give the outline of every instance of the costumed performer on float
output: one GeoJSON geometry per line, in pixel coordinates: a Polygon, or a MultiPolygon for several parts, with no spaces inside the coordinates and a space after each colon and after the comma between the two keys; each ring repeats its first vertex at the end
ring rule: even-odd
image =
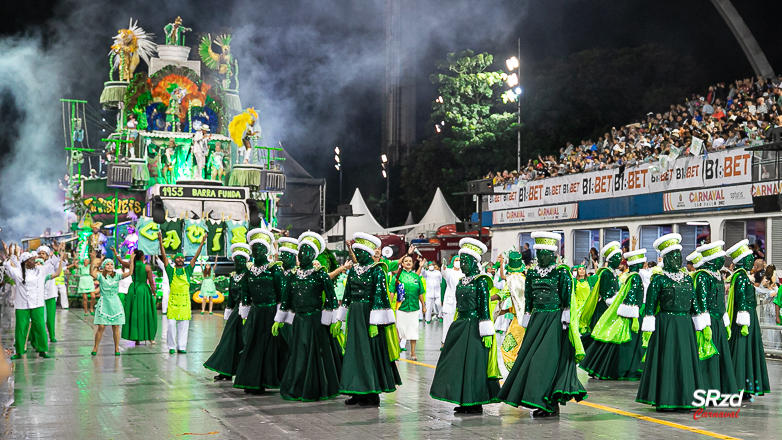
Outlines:
{"type": "Polygon", "coordinates": [[[455,291],[457,316],[449,331],[435,372],[430,391],[430,396],[435,399],[460,405],[453,410],[458,413],[482,413],[482,405],[496,402],[500,388],[499,383],[501,376],[497,363],[497,352],[495,343],[495,331],[489,310],[491,279],[488,275],[480,274],[480,259],[487,249],[485,245],[476,239],[464,238],[459,241],[460,266],[465,276],[459,280],[455,291]]]}
{"type": "Polygon", "coordinates": [[[115,356],[119,356],[120,352],[119,347],[121,326],[125,324],[125,316],[123,304],[119,297],[119,281],[128,277],[132,277],[134,270],[134,266],[135,254],[132,254],[130,262],[130,271],[122,274],[115,272],[114,264],[112,260],[105,258],[100,267],[100,274],[94,266],[91,275],[98,281],[101,294],[95,308],[96,312],[93,322],[97,327],[94,339],[94,345],[91,354],[93,356],[97,355],[99,345],[106,327],[108,325],[112,326],[112,331],[114,343],[115,356]]]}
{"type": "Polygon", "coordinates": [[[629,268],[629,273],[620,276],[621,287],[608,308],[593,328],[591,336],[594,341],[585,351],[585,356],[579,366],[593,377],[605,380],[640,380],[643,357],[643,339],[639,333],[640,308],[643,304],[644,296],[643,282],[638,272],[646,261],[646,248],[622,254],[629,268]]]}
{"type": "Polygon", "coordinates": [[[228,128],[230,137],[237,146],[237,164],[249,163],[252,149],[250,138],[259,134],[255,131],[255,125],[258,118],[258,115],[254,108],[250,108],[234,117],[230,122],[228,128]]]}
{"type": "Polygon", "coordinates": [[[336,338],[341,332],[341,325],[334,315],[337,303],[332,282],[326,270],[313,268],[313,262],[326,246],[325,240],[318,233],[306,232],[299,237],[299,252],[298,257],[300,266],[287,285],[272,328],[273,335],[277,337],[283,324],[291,324],[291,332],[289,341],[290,359],[282,379],[280,388],[281,398],[288,400],[313,401],[324,400],[335,397],[339,394],[339,383],[342,367],[342,355],[341,348],[336,338]]]}
{"type": "MultiPolygon", "coordinates": [[[[19,256],[13,255],[4,263],[6,273],[14,282],[16,292],[14,300],[15,318],[15,353],[10,360],[20,359],[26,352],[29,331],[35,334],[33,347],[42,358],[50,358],[48,351],[48,341],[46,336],[45,321],[44,291],[46,280],[58,277],[62,269],[61,260],[56,255],[51,258],[48,264],[36,266],[36,254],[29,252],[22,252],[19,256]]],[[[51,245],[58,252],[62,249],[57,242],[51,245]]],[[[10,255],[7,247],[5,247],[6,255],[10,255]]]]}
{"type": "Polygon", "coordinates": [[[725,284],[719,271],[724,265],[724,259],[723,240],[697,247],[692,259],[687,257],[693,264],[696,270],[693,275],[695,295],[702,309],[707,310],[711,318],[712,339],[718,352],[713,356],[701,361],[701,373],[707,390],[719,390],[722,395],[731,394],[739,394],[728,340],[730,335],[730,320],[726,312],[725,293],[725,284]]]}
{"type": "Polygon", "coordinates": [[[663,269],[661,273],[652,275],[651,282],[647,290],[642,327],[644,342],[649,341],[636,401],[654,406],[660,411],[695,408],[692,404],[695,391],[704,389],[705,383],[702,378],[699,358],[705,356],[710,344],[711,334],[709,314],[700,307],[695,297],[692,279],[682,267],[681,237],[678,233],[665,234],[654,242],[654,248],[663,259],[663,269]],[[705,350],[702,356],[699,350],[705,350]]]}
{"type": "Polygon", "coordinates": [[[618,279],[621,274],[618,268],[622,260],[621,244],[617,241],[608,242],[600,251],[607,266],[598,269],[596,273],[597,280],[581,310],[579,329],[582,335],[581,340],[586,351],[594,342],[591,333],[598,321],[612,303],[619,289],[619,283],[618,279]]]}
{"type": "Polygon", "coordinates": [[[250,308],[243,328],[244,340],[244,347],[241,353],[233,387],[245,389],[247,393],[258,394],[265,392],[265,388],[278,388],[288,363],[289,353],[287,342],[284,338],[277,338],[272,335],[271,331],[284,287],[285,279],[281,262],[270,262],[269,256],[274,255],[274,234],[265,228],[255,228],[248,232],[247,237],[253,256],[253,263],[247,274],[247,286],[243,303],[250,308]]]}
{"type": "Polygon", "coordinates": [[[766,364],[762,338],[762,333],[756,311],[757,303],[754,286],[748,274],[754,264],[754,254],[748,246],[748,240],[744,239],[727,250],[737,267],[731,279],[727,305],[727,312],[731,325],[729,347],[732,358],[735,376],[738,387],[747,395],[761,395],[770,392],[769,378],[766,364]]]}
{"type": "Polygon", "coordinates": [[[526,331],[514,365],[498,395],[499,399],[510,405],[535,409],[532,416],[543,417],[559,415],[560,407],[572,399],[580,401],[587,397],[587,392],[578,379],[576,363],[583,357],[584,352],[578,330],[579,312],[573,289],[573,280],[569,268],[564,265],[556,265],[557,254],[559,250],[560,234],[551,232],[537,231],[530,235],[536,241],[533,247],[536,251],[537,265],[527,271],[525,283],[525,314],[521,323],[526,331]]]}
{"type": "Polygon", "coordinates": [[[337,309],[336,317],[337,321],[347,321],[347,337],[339,390],[350,397],[345,401],[345,405],[380,405],[379,393],[393,393],[402,382],[395,362],[398,358],[396,332],[388,332],[386,327],[395,325],[395,318],[387,294],[385,264],[373,261],[373,254],[381,245],[381,240],[372,235],[358,232],[353,235],[352,249],[358,262],[348,271],[341,308],[337,309]]]}
{"type": "Polygon", "coordinates": [[[231,257],[234,263],[234,271],[229,277],[229,285],[228,294],[225,298],[226,302],[226,308],[224,314],[225,325],[219,342],[213,353],[203,365],[208,369],[218,373],[213,380],[230,380],[236,373],[239,364],[240,354],[244,347],[243,330],[243,314],[249,312],[249,307],[240,303],[247,296],[247,275],[248,269],[247,264],[250,259],[251,247],[244,243],[235,243],[230,247],[231,257]]]}
{"type": "Polygon", "coordinates": [[[508,371],[512,370],[514,364],[516,360],[518,352],[524,338],[525,328],[521,326],[521,320],[525,311],[525,287],[526,279],[524,272],[526,269],[521,256],[517,251],[511,251],[508,256],[508,263],[505,269],[506,276],[504,289],[501,292],[501,296],[507,296],[511,302],[511,306],[508,311],[513,317],[504,337],[501,347],[501,353],[504,364],[508,371]]]}
{"type": "Polygon", "coordinates": [[[160,257],[163,263],[170,285],[169,303],[167,310],[168,328],[167,343],[170,354],[174,354],[175,351],[182,354],[186,353],[189,326],[192,312],[191,305],[190,284],[195,265],[208,235],[203,236],[201,243],[189,264],[185,265],[184,255],[178,252],[174,257],[174,266],[170,266],[163,243],[162,232],[158,230],[158,240],[160,247],[160,257]]]}

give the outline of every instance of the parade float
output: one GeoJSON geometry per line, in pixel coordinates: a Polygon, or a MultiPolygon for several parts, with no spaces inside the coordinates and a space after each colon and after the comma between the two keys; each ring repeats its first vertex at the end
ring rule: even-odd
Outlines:
{"type": "Polygon", "coordinates": [[[208,257],[224,257],[232,244],[246,241],[247,230],[260,225],[276,228],[278,202],[286,187],[281,148],[264,147],[257,112],[252,108],[243,108],[239,96],[239,63],[230,50],[232,35],[203,34],[198,40],[194,51],[184,42],[192,31],[178,18],[164,27],[165,44],[156,44],[153,36],[131,19],[127,28],[118,30],[109,51],[108,76],[99,100],[104,112],[100,116],[83,100],[62,99],[68,170],[61,187],[65,192],[65,207],[71,219],[71,228],[78,237],[78,258],[86,258],[93,248],[111,257],[114,246],[124,256],[137,247],[149,255],[157,253],[160,230],[166,251],[191,256],[206,235],[208,257]],[[91,142],[85,123],[96,118],[107,121],[112,113],[116,113],[116,125],[91,142]]]}

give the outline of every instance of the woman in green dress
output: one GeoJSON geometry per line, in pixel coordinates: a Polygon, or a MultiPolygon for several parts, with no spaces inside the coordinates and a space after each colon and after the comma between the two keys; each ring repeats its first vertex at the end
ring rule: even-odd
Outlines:
{"type": "Polygon", "coordinates": [[[587,397],[586,391],[578,379],[576,363],[584,354],[577,326],[579,318],[572,277],[567,266],[556,266],[556,259],[559,249],[560,235],[556,233],[536,231],[530,235],[536,241],[533,247],[536,251],[537,265],[527,271],[525,282],[525,313],[521,325],[527,329],[515,363],[498,395],[500,400],[515,407],[522,406],[534,409],[533,417],[558,416],[561,406],[573,399],[580,401],[587,397]]]}
{"type": "Polygon", "coordinates": [[[93,322],[97,327],[94,340],[94,346],[91,355],[95,356],[96,354],[106,326],[111,324],[114,342],[115,355],[119,357],[120,328],[125,322],[125,317],[123,305],[118,296],[118,289],[120,280],[133,275],[133,263],[135,255],[131,257],[131,268],[130,272],[122,274],[115,273],[113,261],[107,259],[102,262],[100,269],[100,274],[94,267],[91,273],[92,277],[98,280],[100,288],[101,294],[95,309],[96,313],[93,322]]]}
{"type": "Polygon", "coordinates": [[[597,280],[585,302],[581,311],[579,327],[583,346],[588,351],[594,341],[591,334],[598,321],[613,302],[615,296],[619,290],[619,283],[618,279],[621,273],[618,268],[622,260],[621,244],[617,241],[608,242],[600,251],[607,266],[597,270],[596,274],[597,280]]]}
{"type": "Polygon", "coordinates": [[[393,284],[390,291],[395,292],[403,291],[403,299],[396,312],[396,324],[400,341],[410,341],[410,359],[417,362],[416,345],[419,338],[419,317],[420,309],[425,316],[426,312],[425,301],[426,288],[420,275],[414,271],[414,262],[411,255],[405,255],[401,260],[400,267],[395,276],[391,278],[393,284]]]}
{"type": "Polygon", "coordinates": [[[702,332],[700,337],[710,340],[709,315],[702,310],[695,298],[692,279],[686,271],[682,271],[681,236],[675,233],[662,236],[654,242],[654,247],[663,260],[663,270],[661,274],[653,275],[647,290],[642,327],[644,340],[649,342],[636,401],[654,406],[660,411],[696,408],[692,405],[695,390],[704,389],[705,383],[702,379],[696,331],[702,332]]]}
{"type": "Polygon", "coordinates": [[[692,261],[696,271],[693,275],[696,300],[700,303],[701,308],[708,311],[710,315],[712,334],[712,338],[718,353],[706,359],[701,361],[701,370],[706,390],[718,390],[723,394],[738,394],[738,388],[733,367],[731,352],[728,340],[730,333],[730,321],[726,313],[725,296],[725,284],[719,271],[724,265],[723,241],[717,241],[696,248],[695,256],[692,261]]]}
{"type": "Polygon", "coordinates": [[[241,353],[233,387],[245,389],[247,393],[256,394],[264,393],[266,388],[279,388],[281,379],[288,362],[288,347],[285,339],[272,337],[271,330],[284,285],[285,278],[280,262],[269,263],[269,254],[274,252],[274,235],[266,229],[256,228],[247,233],[253,255],[254,264],[250,267],[247,276],[247,286],[243,303],[250,307],[248,317],[243,327],[244,339],[244,347],[241,353]]]}
{"type": "Polygon", "coordinates": [[[464,237],[459,243],[461,248],[459,252],[461,269],[465,275],[456,285],[456,301],[457,317],[449,329],[430,389],[430,396],[435,399],[457,404],[456,413],[482,413],[482,405],[496,402],[500,388],[499,383],[500,375],[494,343],[495,330],[489,310],[491,281],[488,276],[480,274],[479,261],[488,248],[480,241],[464,237]]]}
{"type": "Polygon", "coordinates": [[[305,232],[299,238],[299,260],[300,266],[286,286],[272,329],[272,334],[277,337],[284,323],[291,326],[290,343],[290,359],[280,384],[281,398],[288,400],[311,401],[325,400],[339,395],[339,383],[342,366],[342,353],[336,338],[340,333],[341,324],[336,320],[333,312],[338,307],[332,283],[326,270],[313,268],[313,263],[317,257],[326,247],[324,239],[318,234],[311,232],[305,232]]]}
{"type": "Polygon", "coordinates": [[[636,381],[640,379],[643,355],[643,340],[639,333],[640,306],[644,298],[644,286],[638,271],[646,261],[646,248],[623,254],[630,271],[627,275],[621,276],[622,286],[611,304],[595,325],[591,334],[593,342],[585,351],[585,356],[579,366],[592,376],[604,380],[625,380],[636,381]]]}
{"type": "Polygon", "coordinates": [[[737,267],[732,277],[727,305],[727,312],[731,325],[729,343],[737,385],[746,395],[761,395],[770,392],[769,378],[766,364],[760,325],[756,312],[757,302],[754,286],[749,277],[747,271],[751,269],[754,263],[753,251],[748,246],[748,240],[744,239],[726,251],[732,258],[737,267]]]}
{"type": "MultiPolygon", "coordinates": [[[[149,286],[154,286],[154,276],[150,267],[144,261],[144,253],[137,248],[133,254],[131,268],[133,281],[128,290],[124,303],[125,317],[125,324],[122,328],[121,338],[126,340],[135,341],[137,346],[140,341],[154,341],[157,329],[156,303],[155,290],[149,286]]],[[[119,260],[125,265],[125,261],[119,260]]]]}
{"type": "Polygon", "coordinates": [[[230,249],[235,268],[229,279],[229,290],[226,296],[226,308],[224,317],[226,321],[221,338],[214,352],[203,365],[208,369],[219,373],[213,378],[217,380],[230,380],[237,371],[241,352],[244,348],[243,329],[243,315],[249,308],[241,303],[242,299],[246,297],[247,287],[247,263],[250,258],[251,248],[245,243],[235,243],[230,249]]]}
{"type": "Polygon", "coordinates": [[[393,392],[402,382],[395,362],[396,350],[393,355],[389,352],[389,345],[398,344],[393,332],[388,332],[386,327],[394,325],[395,319],[386,290],[386,274],[382,263],[373,263],[373,252],[380,247],[381,242],[377,237],[363,233],[354,233],[352,246],[357,262],[348,272],[342,304],[336,315],[339,321],[347,321],[347,338],[345,346],[345,354],[339,389],[341,393],[351,396],[345,401],[345,405],[379,405],[379,394],[393,392]]]}
{"type": "Polygon", "coordinates": [[[79,279],[78,277],[77,293],[82,296],[82,303],[84,310],[84,316],[86,316],[90,313],[94,314],[95,295],[92,293],[95,289],[94,283],[94,279],[91,275],[93,267],[95,263],[92,257],[87,257],[77,265],[78,273],[79,279]]]}

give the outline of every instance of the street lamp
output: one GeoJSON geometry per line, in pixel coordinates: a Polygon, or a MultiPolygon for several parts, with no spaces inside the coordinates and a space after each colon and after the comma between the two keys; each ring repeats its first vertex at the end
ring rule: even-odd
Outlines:
{"type": "Polygon", "coordinates": [[[386,154],[381,154],[382,175],[386,182],[386,226],[390,228],[390,220],[389,222],[390,214],[390,180],[388,177],[388,160],[386,154]]]}
{"type": "Polygon", "coordinates": [[[340,158],[340,150],[337,145],[334,150],[335,154],[335,163],[336,161],[335,167],[339,172],[339,181],[340,179],[339,188],[339,204],[342,205],[342,166],[340,158]]]}
{"type": "Polygon", "coordinates": [[[513,101],[515,97],[517,104],[517,171],[521,172],[521,136],[520,132],[521,122],[521,106],[520,97],[522,89],[519,85],[521,72],[520,71],[520,51],[521,45],[519,37],[518,42],[518,57],[514,56],[506,60],[506,66],[510,72],[515,72],[508,76],[507,81],[508,86],[513,90],[511,91],[506,91],[505,95],[509,101],[513,101]]]}

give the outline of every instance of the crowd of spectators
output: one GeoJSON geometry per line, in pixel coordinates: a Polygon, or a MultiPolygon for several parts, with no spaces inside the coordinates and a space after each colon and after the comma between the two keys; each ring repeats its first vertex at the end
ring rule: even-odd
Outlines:
{"type": "Polygon", "coordinates": [[[672,160],[685,155],[697,156],[726,149],[760,144],[771,128],[782,126],[782,75],[774,79],[752,78],[737,81],[733,84],[720,83],[710,87],[705,95],[693,95],[681,103],[672,104],[666,112],[649,112],[644,120],[614,128],[597,139],[583,139],[577,146],[569,142],[560,149],[559,156],[553,155],[531,159],[522,170],[491,173],[485,177],[493,179],[495,185],[505,185],[563,175],[625,167],[631,168],[640,164],[660,161],[661,157],[672,160]]]}

